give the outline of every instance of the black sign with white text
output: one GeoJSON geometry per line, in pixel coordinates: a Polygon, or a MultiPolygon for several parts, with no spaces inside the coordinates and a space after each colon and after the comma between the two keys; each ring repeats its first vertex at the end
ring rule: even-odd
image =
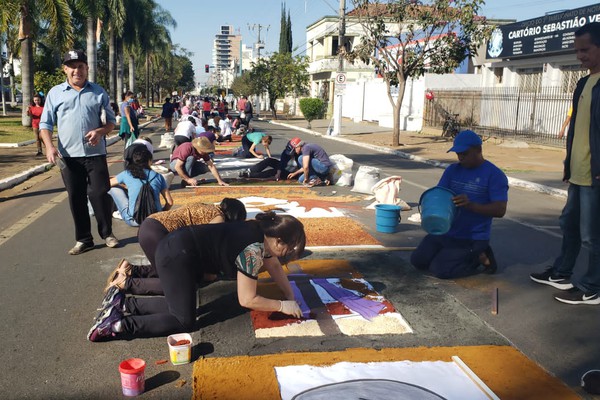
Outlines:
{"type": "Polygon", "coordinates": [[[575,31],[587,23],[600,22],[600,4],[589,6],[505,25],[497,27],[493,32],[487,46],[486,59],[499,58],[514,58],[541,54],[572,51],[574,47],[575,31]]]}

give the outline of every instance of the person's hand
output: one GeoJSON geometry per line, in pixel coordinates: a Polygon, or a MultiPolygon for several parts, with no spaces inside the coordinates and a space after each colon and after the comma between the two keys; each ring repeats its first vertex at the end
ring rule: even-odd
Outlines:
{"type": "Polygon", "coordinates": [[[185,180],[188,185],[193,186],[197,186],[198,184],[197,180],[193,178],[189,178],[185,180]]]}
{"type": "Polygon", "coordinates": [[[229,184],[223,181],[219,181],[221,182],[218,182],[220,186],[230,186],[229,184]]]}
{"type": "Polygon", "coordinates": [[[289,175],[288,173],[287,179],[290,180],[294,178],[295,177],[295,173],[290,173],[289,175]]]}
{"type": "Polygon", "coordinates": [[[456,207],[463,207],[467,208],[470,203],[470,200],[466,194],[460,194],[458,195],[453,197],[452,200],[456,207]]]}
{"type": "Polygon", "coordinates": [[[46,151],[46,156],[49,163],[51,163],[56,164],[56,160],[59,156],[58,149],[57,151],[56,147],[52,146],[51,148],[47,148],[46,151]]]}
{"type": "Polygon", "coordinates": [[[285,301],[281,301],[281,305],[279,310],[278,311],[296,318],[301,318],[302,316],[302,312],[298,304],[295,300],[283,300],[285,301]]]}
{"type": "Polygon", "coordinates": [[[96,146],[99,143],[101,136],[102,135],[98,134],[97,130],[91,130],[93,131],[89,131],[85,136],[87,143],[92,146],[96,146]]]}

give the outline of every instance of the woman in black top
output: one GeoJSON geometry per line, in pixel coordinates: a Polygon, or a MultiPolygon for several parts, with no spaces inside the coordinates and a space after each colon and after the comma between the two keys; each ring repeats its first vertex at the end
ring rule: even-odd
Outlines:
{"type": "Polygon", "coordinates": [[[222,275],[226,279],[237,279],[237,292],[240,306],[259,311],[277,311],[300,318],[302,313],[294,298],[294,293],[279,260],[279,256],[289,260],[296,259],[303,252],[306,239],[302,223],[292,216],[269,213],[259,213],[255,220],[222,224],[200,225],[185,227],[172,232],[160,242],[156,252],[156,266],[164,292],[164,297],[126,297],[120,291],[112,298],[107,299],[97,320],[87,336],[91,342],[123,337],[148,337],[165,336],[173,333],[194,331],[196,319],[196,286],[201,282],[204,273],[214,273],[222,275]],[[286,300],[268,299],[257,294],[257,277],[262,268],[266,269],[284,294],[286,300]]]}

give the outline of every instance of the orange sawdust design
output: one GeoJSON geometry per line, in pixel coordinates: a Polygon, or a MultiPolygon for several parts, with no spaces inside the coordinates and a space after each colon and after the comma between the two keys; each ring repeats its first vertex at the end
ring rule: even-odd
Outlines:
{"type": "MultiPolygon", "coordinates": [[[[324,200],[320,199],[295,199],[289,201],[294,201],[298,203],[300,207],[304,207],[306,212],[310,212],[312,209],[317,208],[327,209],[335,207],[339,209],[341,205],[339,201],[332,201],[324,200]]],[[[345,209],[361,209],[362,206],[355,204],[344,204],[341,206],[345,209]]]]}
{"type": "Polygon", "coordinates": [[[215,149],[215,150],[214,154],[217,155],[232,156],[233,154],[233,149],[229,148],[231,149],[215,149]]]}
{"type": "Polygon", "coordinates": [[[360,348],[331,352],[290,352],[272,355],[217,358],[202,358],[194,363],[193,376],[193,400],[227,399],[246,400],[271,400],[280,399],[279,387],[274,368],[279,366],[302,365],[326,366],[341,362],[389,362],[406,360],[415,362],[426,361],[452,361],[452,356],[459,356],[479,378],[502,400],[540,399],[549,400],[573,400],[581,398],[558,379],[552,376],[511,346],[458,346],[450,347],[386,348],[381,350],[360,348]]]}
{"type": "Polygon", "coordinates": [[[306,232],[307,246],[332,246],[355,245],[378,245],[382,244],[362,228],[364,227],[357,222],[347,217],[334,217],[330,218],[300,218],[306,232]]]}
{"type": "MultiPolygon", "coordinates": [[[[316,277],[329,277],[331,276],[357,278],[363,278],[363,275],[353,267],[351,263],[346,260],[328,259],[304,259],[302,260],[297,260],[283,266],[286,274],[294,274],[301,273],[310,275],[316,277]]],[[[270,279],[270,275],[266,272],[261,272],[259,275],[259,281],[265,279],[270,279]]]]}
{"type": "MultiPolygon", "coordinates": [[[[243,180],[238,186],[234,185],[226,187],[214,186],[208,184],[199,186],[192,189],[180,190],[176,190],[171,192],[175,205],[185,205],[190,203],[199,201],[213,203],[219,203],[224,197],[239,198],[254,196],[259,197],[282,199],[291,202],[305,200],[321,200],[328,208],[330,203],[335,203],[338,208],[341,204],[340,203],[349,203],[361,200],[361,197],[351,196],[344,196],[328,197],[324,201],[322,195],[305,187],[293,184],[291,181],[253,181],[243,180]]],[[[348,208],[355,207],[348,204],[348,208]]],[[[309,203],[306,204],[315,207],[309,203]]]]}

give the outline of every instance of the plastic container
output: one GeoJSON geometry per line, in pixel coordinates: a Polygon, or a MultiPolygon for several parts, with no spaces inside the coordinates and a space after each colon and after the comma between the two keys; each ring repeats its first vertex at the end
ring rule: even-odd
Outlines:
{"type": "Polygon", "coordinates": [[[121,375],[121,379],[122,391],[124,396],[136,396],[142,394],[145,389],[145,375],[144,373],[146,364],[143,359],[135,358],[131,358],[121,362],[119,366],[119,371],[121,375]]]}
{"type": "Polygon", "coordinates": [[[454,219],[456,212],[456,207],[451,199],[456,195],[451,190],[438,186],[436,186],[425,191],[421,196],[419,202],[421,217],[421,227],[428,233],[434,235],[441,235],[448,232],[454,219]]]}
{"type": "Polygon", "coordinates": [[[400,213],[401,207],[396,205],[388,204],[375,204],[376,216],[376,231],[384,233],[392,233],[396,232],[397,227],[399,223],[400,217],[400,213]]]}
{"type": "Polygon", "coordinates": [[[175,334],[168,336],[167,341],[169,348],[170,360],[173,365],[179,365],[189,363],[191,360],[192,338],[190,334],[184,333],[179,334],[175,334]],[[179,341],[186,341],[189,343],[179,345],[175,344],[179,341]]]}

